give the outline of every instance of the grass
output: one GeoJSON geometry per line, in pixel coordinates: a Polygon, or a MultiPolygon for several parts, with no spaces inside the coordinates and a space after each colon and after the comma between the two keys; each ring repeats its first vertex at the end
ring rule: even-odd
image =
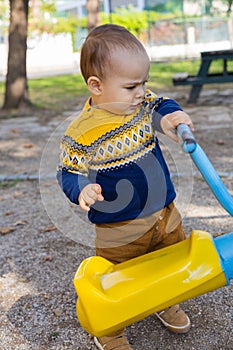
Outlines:
{"type": "MultiPolygon", "coordinates": [[[[55,111],[61,111],[68,110],[82,100],[83,101],[85,96],[88,96],[88,91],[84,81],[80,74],[75,74],[69,75],[47,77],[39,79],[32,79],[28,80],[30,99],[36,106],[54,110],[55,111]]],[[[172,76],[178,72],[187,72],[191,75],[196,74],[198,70],[200,62],[199,60],[188,60],[184,61],[163,63],[151,63],[150,78],[147,87],[154,91],[174,89],[172,82],[172,76]]],[[[213,62],[213,65],[210,71],[221,72],[221,61],[213,62]]],[[[0,82],[0,106],[3,104],[4,92],[5,87],[3,82],[0,82]]]]}
{"type": "Polygon", "coordinates": [[[0,181],[0,189],[7,189],[11,188],[15,186],[20,182],[22,181],[20,179],[16,179],[14,180],[6,180],[0,181]]]}
{"type": "Polygon", "coordinates": [[[81,96],[88,95],[88,91],[85,84],[83,79],[80,74],[73,74],[69,75],[66,75],[47,77],[39,79],[29,79],[29,87],[30,99],[36,106],[51,109],[58,110],[66,110],[70,109],[72,105],[76,104],[81,96]]]}
{"type": "MultiPolygon", "coordinates": [[[[30,99],[37,107],[41,107],[52,110],[57,111],[61,111],[68,110],[74,105],[78,103],[80,99],[80,96],[88,96],[88,91],[85,84],[83,79],[80,74],[72,74],[70,75],[66,75],[54,76],[46,77],[38,79],[29,79],[28,82],[30,99]]],[[[5,83],[0,81],[0,106],[2,106],[4,98],[5,83]]]]}
{"type": "Polygon", "coordinates": [[[168,90],[174,88],[172,83],[172,79],[173,75],[179,72],[186,72],[190,74],[191,75],[196,74],[198,70],[200,62],[199,60],[188,60],[186,61],[175,62],[163,63],[152,63],[151,65],[150,72],[150,76],[148,84],[148,86],[151,90],[155,91],[163,89],[168,90]]]}

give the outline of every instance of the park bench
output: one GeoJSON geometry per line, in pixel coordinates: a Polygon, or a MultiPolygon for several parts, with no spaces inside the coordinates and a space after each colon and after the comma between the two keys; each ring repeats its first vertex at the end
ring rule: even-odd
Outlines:
{"type": "Polygon", "coordinates": [[[184,85],[191,85],[192,87],[189,94],[188,103],[196,103],[200,94],[203,84],[216,84],[229,83],[233,82],[233,71],[228,71],[227,64],[229,60],[233,60],[233,50],[222,50],[218,51],[211,51],[201,52],[201,60],[199,70],[196,76],[192,76],[185,72],[178,73],[173,76],[173,86],[184,85]],[[218,73],[209,73],[210,66],[212,62],[220,59],[223,61],[222,72],[218,73]]]}

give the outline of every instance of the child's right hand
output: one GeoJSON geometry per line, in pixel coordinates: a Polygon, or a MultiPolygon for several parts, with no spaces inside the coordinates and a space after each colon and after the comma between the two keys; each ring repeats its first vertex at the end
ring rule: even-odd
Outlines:
{"type": "Polygon", "coordinates": [[[101,192],[102,192],[101,186],[98,184],[90,184],[86,186],[85,186],[81,192],[78,198],[79,204],[82,210],[83,209],[85,211],[89,211],[90,210],[90,206],[94,204],[97,201],[103,201],[104,199],[101,192]]]}

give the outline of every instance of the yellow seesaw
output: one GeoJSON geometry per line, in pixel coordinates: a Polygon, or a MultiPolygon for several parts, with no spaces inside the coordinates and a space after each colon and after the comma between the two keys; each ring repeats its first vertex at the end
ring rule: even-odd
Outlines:
{"type": "MultiPolygon", "coordinates": [[[[78,268],[74,280],[74,284],[78,295],[77,306],[77,315],[82,326],[90,333],[99,337],[120,329],[153,313],[175,304],[224,286],[228,283],[228,278],[224,271],[221,259],[215,245],[214,241],[226,238],[224,235],[214,240],[209,233],[202,231],[193,231],[188,239],[179,243],[116,265],[112,264],[103,258],[96,256],[85,259],[78,268]]],[[[231,239],[231,247],[233,242],[233,233],[226,236],[231,239]]],[[[233,267],[233,256],[231,263],[233,267]]],[[[230,242],[227,242],[228,247],[230,242]]]]}
{"type": "MultiPolygon", "coordinates": [[[[179,243],[116,265],[103,258],[96,256],[85,259],[80,265],[74,277],[74,284],[78,295],[77,306],[77,315],[82,326],[90,333],[98,337],[111,333],[162,309],[227,285],[233,277],[233,233],[226,234],[214,239],[208,232],[200,231],[193,231],[188,239],[179,243]]],[[[205,157],[199,157],[203,152],[198,149],[198,158],[202,158],[201,165],[199,169],[222,205],[232,214],[232,199],[215,172],[214,177],[208,178],[208,169],[214,172],[208,165],[205,157]],[[218,187],[214,187],[218,180],[218,187]]],[[[184,129],[185,137],[181,135],[186,143],[184,147],[188,153],[196,152],[196,141],[186,128],[184,129]]]]}

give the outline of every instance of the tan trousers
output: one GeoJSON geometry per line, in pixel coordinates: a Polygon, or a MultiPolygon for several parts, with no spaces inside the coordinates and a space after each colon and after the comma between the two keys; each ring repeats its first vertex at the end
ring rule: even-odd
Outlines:
{"type": "Polygon", "coordinates": [[[121,222],[120,223],[96,224],[96,254],[105,258],[115,264],[131,259],[176,243],[185,239],[185,234],[182,225],[180,214],[173,202],[170,205],[159,212],[143,218],[138,218],[134,220],[121,222]]]}

